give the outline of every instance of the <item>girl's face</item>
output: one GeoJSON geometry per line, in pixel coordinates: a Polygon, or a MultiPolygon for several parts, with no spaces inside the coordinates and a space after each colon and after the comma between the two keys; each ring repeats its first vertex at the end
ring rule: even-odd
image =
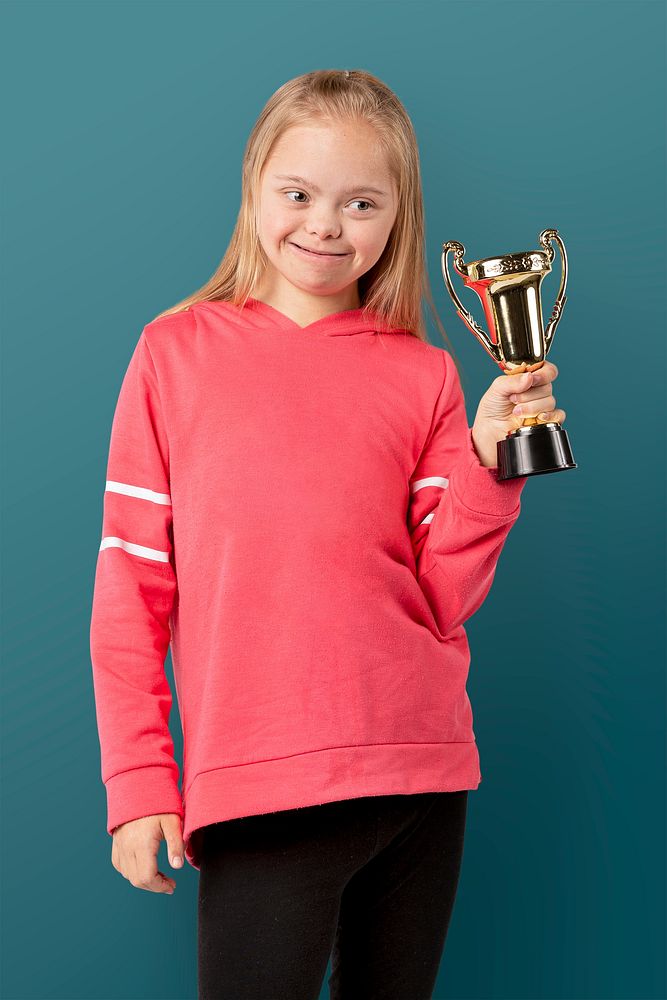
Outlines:
{"type": "Polygon", "coordinates": [[[327,299],[327,306],[335,310],[359,307],[357,280],[378,261],[386,245],[397,214],[397,191],[374,130],[366,123],[349,122],[344,124],[293,126],[280,137],[264,166],[260,186],[259,209],[259,238],[269,263],[262,282],[263,293],[282,303],[290,302],[305,308],[327,299]]]}

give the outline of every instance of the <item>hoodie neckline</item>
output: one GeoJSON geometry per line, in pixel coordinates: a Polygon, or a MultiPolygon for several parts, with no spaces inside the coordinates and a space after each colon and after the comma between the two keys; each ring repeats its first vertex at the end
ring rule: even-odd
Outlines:
{"type": "Polygon", "coordinates": [[[310,335],[319,334],[327,336],[350,335],[367,332],[410,333],[406,328],[389,326],[373,311],[366,310],[362,307],[338,311],[323,317],[302,327],[275,307],[253,297],[248,297],[245,304],[246,308],[282,327],[310,335]]]}

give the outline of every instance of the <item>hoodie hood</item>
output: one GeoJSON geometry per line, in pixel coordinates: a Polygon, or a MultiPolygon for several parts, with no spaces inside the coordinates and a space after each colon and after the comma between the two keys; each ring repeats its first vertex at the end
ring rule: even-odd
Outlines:
{"type": "Polygon", "coordinates": [[[334,336],[348,336],[367,333],[400,333],[409,334],[413,332],[405,327],[387,324],[377,313],[360,307],[355,309],[344,310],[330,314],[302,327],[273,306],[249,296],[244,306],[236,306],[231,303],[219,301],[206,303],[229,308],[243,314],[246,319],[252,317],[261,327],[276,329],[296,331],[309,335],[334,336]]]}

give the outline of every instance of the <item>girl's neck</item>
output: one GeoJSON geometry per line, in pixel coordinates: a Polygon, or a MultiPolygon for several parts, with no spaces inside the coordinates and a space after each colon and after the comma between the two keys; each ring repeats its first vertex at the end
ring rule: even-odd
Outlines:
{"type": "Polygon", "coordinates": [[[320,296],[310,295],[293,288],[286,289],[275,286],[271,287],[265,281],[251,292],[251,297],[275,308],[299,325],[304,327],[337,312],[360,308],[361,304],[356,283],[336,295],[328,296],[324,295],[320,296]]]}

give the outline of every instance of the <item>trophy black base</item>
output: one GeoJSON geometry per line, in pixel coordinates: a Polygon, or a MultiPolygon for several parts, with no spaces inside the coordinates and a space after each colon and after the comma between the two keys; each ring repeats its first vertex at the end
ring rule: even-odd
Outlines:
{"type": "Polygon", "coordinates": [[[557,421],[524,426],[508,434],[506,438],[497,444],[498,468],[498,481],[561,471],[577,468],[573,458],[567,433],[557,421]]]}

